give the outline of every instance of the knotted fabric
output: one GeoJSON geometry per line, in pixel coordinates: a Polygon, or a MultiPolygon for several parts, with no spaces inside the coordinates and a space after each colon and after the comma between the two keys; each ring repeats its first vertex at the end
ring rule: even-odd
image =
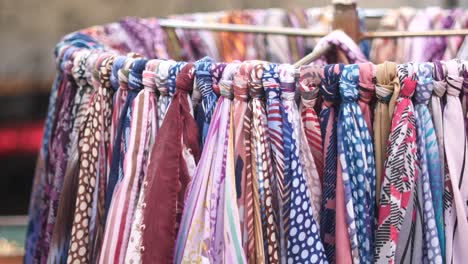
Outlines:
{"type": "MultiPolygon", "coordinates": [[[[252,180],[251,187],[253,200],[252,203],[253,221],[252,225],[249,225],[249,234],[253,233],[254,239],[249,242],[249,261],[256,263],[264,263],[267,256],[266,255],[264,239],[264,233],[262,225],[262,219],[260,191],[260,178],[258,169],[257,158],[259,154],[265,152],[259,152],[259,144],[257,128],[259,127],[259,122],[266,122],[266,116],[262,115],[263,111],[260,110],[266,106],[264,105],[265,93],[262,84],[262,79],[265,66],[263,62],[256,62],[250,73],[250,78],[248,84],[252,99],[249,104],[244,125],[246,128],[246,137],[250,143],[250,154],[248,151],[246,156],[247,162],[251,162],[251,168],[252,180]],[[247,131],[250,125],[250,131],[247,131]]],[[[249,182],[247,188],[250,187],[249,182]]]]}
{"type": "Polygon", "coordinates": [[[100,85],[90,102],[90,107],[80,130],[79,142],[80,162],[79,176],[73,224],[69,249],[67,263],[98,261],[94,258],[98,255],[100,245],[96,245],[94,240],[92,240],[94,231],[92,227],[93,222],[96,228],[100,228],[102,233],[103,202],[102,197],[95,196],[97,189],[106,187],[99,183],[99,179],[105,178],[107,165],[107,149],[109,142],[109,130],[111,122],[112,100],[113,91],[111,87],[110,78],[114,57],[107,54],[102,54],[96,61],[97,70],[99,71],[99,79],[100,85]],[[93,219],[90,214],[95,209],[100,213],[93,219]]]}
{"type": "Polygon", "coordinates": [[[339,92],[339,81],[344,65],[340,64],[328,65],[324,67],[322,82],[320,89],[323,99],[322,109],[320,113],[320,121],[321,133],[323,141],[324,171],[322,198],[321,235],[327,257],[330,262],[335,263],[342,259],[345,264],[347,260],[351,261],[349,249],[349,238],[346,226],[344,206],[343,187],[341,177],[341,168],[338,164],[337,139],[337,132],[336,130],[339,102],[340,97],[339,92]],[[337,204],[336,198],[342,198],[340,205],[337,204]],[[338,209],[340,209],[341,219],[337,218],[338,209]],[[335,247],[336,243],[342,243],[340,248],[335,247]],[[341,235],[341,240],[337,241],[336,235],[341,235]],[[340,219],[340,226],[335,225],[340,219]],[[341,197],[337,197],[339,191],[341,197]]]}
{"type": "Polygon", "coordinates": [[[49,152],[48,159],[45,160],[45,183],[43,196],[41,198],[43,202],[43,206],[41,214],[41,228],[39,235],[35,258],[40,263],[45,263],[49,250],[50,242],[57,213],[58,204],[62,189],[64,174],[68,158],[67,148],[72,125],[71,113],[74,101],[73,100],[77,91],[77,85],[73,81],[72,72],[73,62],[77,51],[76,49],[62,65],[64,76],[68,81],[65,85],[60,87],[58,92],[60,99],[57,103],[56,107],[57,115],[54,127],[51,131],[51,138],[49,142],[49,152]]]}
{"type": "Polygon", "coordinates": [[[158,66],[156,73],[156,79],[155,77],[156,86],[158,90],[160,95],[158,101],[158,127],[161,127],[167,111],[169,104],[170,98],[167,79],[168,81],[169,71],[175,63],[175,61],[167,60],[169,61],[161,61],[158,66]]]}
{"type": "Polygon", "coordinates": [[[187,197],[187,203],[182,218],[180,231],[177,239],[175,255],[175,262],[179,263],[186,260],[192,262],[214,262],[225,261],[229,263],[245,263],[245,256],[242,247],[238,210],[235,196],[234,163],[232,158],[234,133],[231,128],[232,120],[230,95],[232,91],[232,78],[238,66],[234,64],[229,64],[224,71],[220,86],[223,96],[219,99],[214,112],[203,152],[187,197]]]}
{"type": "MultiPolygon", "coordinates": [[[[323,147],[322,138],[318,116],[315,110],[315,106],[319,95],[319,88],[321,81],[323,71],[321,67],[310,65],[305,66],[301,66],[300,70],[299,85],[301,97],[301,102],[300,107],[302,126],[303,126],[309,148],[312,153],[315,165],[321,182],[320,186],[323,186],[324,161],[323,154],[323,147]]],[[[320,221],[320,218],[315,220],[320,221]]]]}
{"type": "Polygon", "coordinates": [[[433,69],[432,64],[428,63],[423,63],[419,64],[415,64],[416,71],[416,75],[418,82],[414,98],[416,114],[418,153],[418,158],[420,166],[423,200],[424,238],[424,261],[427,263],[442,263],[443,257],[441,246],[445,247],[444,241],[443,216],[443,179],[440,168],[440,164],[437,141],[430,113],[427,106],[434,88],[432,73],[433,75],[433,69]]]}
{"type": "Polygon", "coordinates": [[[319,226],[314,218],[316,209],[311,201],[311,196],[315,196],[312,200],[318,205],[318,199],[320,199],[320,191],[315,191],[321,186],[316,172],[308,175],[304,172],[304,166],[301,162],[300,154],[299,123],[299,116],[297,107],[294,101],[294,67],[283,65],[282,68],[284,70],[281,80],[282,99],[286,116],[283,120],[283,125],[285,144],[290,144],[289,149],[286,146],[285,157],[285,167],[286,171],[285,175],[286,183],[289,187],[288,198],[288,207],[287,225],[285,225],[285,230],[287,246],[287,254],[286,258],[289,263],[310,263],[319,262],[328,263],[320,236],[319,226]],[[315,186],[312,193],[308,187],[307,176],[312,176],[311,180],[315,186]],[[298,118],[294,121],[294,115],[298,118]]]}
{"type": "MultiPolygon", "coordinates": [[[[44,198],[47,180],[46,177],[47,175],[46,166],[49,156],[49,144],[54,125],[57,119],[58,109],[58,105],[62,98],[62,92],[67,85],[69,80],[63,68],[59,67],[60,72],[54,81],[49,99],[49,102],[42,141],[36,166],[28,213],[29,217],[29,220],[27,229],[25,251],[25,262],[30,263],[35,261],[37,256],[36,248],[38,247],[40,233],[42,232],[42,225],[46,220],[43,219],[47,216],[42,212],[46,207],[46,201],[42,198],[44,198]]],[[[76,50],[76,48],[68,46],[59,50],[57,65],[62,65],[62,62],[66,62],[76,50]]]]}
{"type": "Polygon", "coordinates": [[[67,257],[73,219],[74,208],[76,196],[76,187],[78,180],[77,174],[78,170],[78,136],[80,127],[88,108],[88,104],[92,95],[93,88],[85,76],[86,65],[90,56],[90,51],[83,51],[76,55],[72,71],[75,82],[79,87],[75,95],[74,102],[71,114],[71,119],[73,121],[69,138],[69,145],[67,148],[69,157],[64,174],[62,194],[58,204],[57,215],[49,249],[48,263],[65,263],[67,257]]]}
{"type": "MultiPolygon", "coordinates": [[[[130,122],[132,111],[132,104],[139,91],[143,90],[142,73],[145,68],[147,60],[139,59],[134,61],[132,69],[128,76],[128,86],[127,95],[125,99],[125,102],[120,110],[121,111],[114,140],[114,145],[110,170],[109,173],[107,188],[105,201],[106,215],[105,217],[107,220],[116,185],[120,183],[124,176],[123,170],[125,153],[127,153],[130,128],[130,122]]],[[[125,80],[125,75],[121,77],[125,80]]]]}
{"type": "MultiPolygon", "coordinates": [[[[256,147],[257,173],[259,181],[260,191],[260,204],[262,215],[263,230],[265,239],[265,251],[267,255],[268,262],[279,263],[280,245],[281,241],[278,240],[278,235],[283,234],[282,230],[287,230],[284,225],[285,221],[283,217],[276,219],[274,212],[277,200],[277,194],[281,197],[285,198],[286,193],[289,193],[289,184],[285,185],[284,172],[284,153],[281,127],[285,117],[284,108],[279,99],[280,91],[278,64],[269,64],[264,66],[264,71],[262,77],[262,84],[267,96],[267,112],[263,101],[254,108],[254,117],[253,128],[256,134],[253,139],[253,142],[256,147]],[[279,192],[274,191],[275,179],[279,188],[279,192]],[[278,225],[280,219],[283,221],[283,225],[278,225]],[[274,176],[273,166],[277,174],[274,176]],[[271,154],[269,153],[270,145],[272,150],[271,154]],[[257,116],[256,111],[262,114],[257,116]]],[[[290,210],[280,202],[283,213],[290,210]]]]}
{"type": "Polygon", "coordinates": [[[237,204],[239,209],[240,227],[242,234],[242,245],[247,259],[249,255],[248,244],[250,239],[255,239],[252,237],[249,238],[248,228],[248,224],[253,222],[253,215],[248,213],[249,204],[252,204],[252,193],[247,190],[247,183],[251,181],[251,174],[247,174],[247,163],[246,159],[247,151],[250,147],[246,145],[245,128],[244,123],[248,106],[249,94],[247,84],[248,86],[249,75],[253,66],[252,62],[242,62],[235,74],[233,80],[233,88],[234,98],[233,102],[234,136],[234,152],[235,166],[236,194],[237,204]]]}
{"type": "Polygon", "coordinates": [[[372,141],[365,118],[357,102],[359,95],[358,87],[360,76],[359,66],[355,64],[345,66],[340,79],[340,91],[342,102],[340,108],[338,119],[337,133],[338,137],[338,150],[342,173],[346,205],[346,214],[349,236],[354,263],[362,262],[367,263],[373,262],[373,245],[375,193],[375,165],[372,141]]]}
{"type": "Polygon", "coordinates": [[[383,179],[384,169],[384,164],[386,157],[388,142],[395,103],[400,91],[400,84],[398,79],[396,62],[385,62],[376,66],[376,78],[375,91],[377,100],[374,112],[374,121],[373,125],[374,137],[376,172],[376,203],[379,204],[381,188],[381,184],[383,179]]]}
{"type": "Polygon", "coordinates": [[[216,103],[217,97],[213,90],[212,85],[211,69],[212,69],[214,63],[212,59],[208,57],[205,57],[195,63],[196,86],[201,93],[202,97],[202,102],[198,109],[197,115],[203,115],[203,123],[200,128],[201,134],[201,146],[203,146],[206,138],[207,133],[216,103]]]}
{"type": "Polygon", "coordinates": [[[211,71],[212,81],[212,88],[216,95],[220,96],[220,89],[218,84],[220,80],[225,68],[227,65],[227,63],[215,63],[212,67],[211,71]]]}
{"type": "Polygon", "coordinates": [[[408,213],[413,213],[413,211],[407,211],[409,205],[414,198],[416,187],[416,182],[418,175],[418,170],[416,136],[416,125],[414,108],[410,98],[414,93],[416,86],[416,82],[410,77],[403,77],[399,70],[399,75],[403,78],[401,91],[396,102],[388,143],[387,152],[387,158],[384,164],[384,172],[382,182],[378,221],[378,226],[376,231],[375,252],[375,261],[378,263],[395,263],[397,244],[399,241],[400,230],[404,219],[408,213]]]}
{"type": "MultiPolygon", "coordinates": [[[[443,117],[442,113],[443,105],[443,101],[442,99],[446,92],[447,88],[447,84],[445,80],[445,76],[443,66],[440,61],[434,61],[434,70],[433,77],[434,89],[431,97],[430,106],[430,110],[437,140],[440,166],[441,170],[441,175],[445,176],[445,161],[444,138],[443,117]]],[[[443,247],[441,251],[445,252],[445,247],[443,247]]]]}
{"type": "Polygon", "coordinates": [[[130,172],[133,177],[134,181],[129,199],[130,203],[128,212],[132,213],[131,206],[135,206],[133,218],[126,217],[127,225],[131,225],[129,232],[128,246],[120,248],[126,251],[124,263],[141,263],[141,240],[143,229],[143,213],[146,206],[144,202],[144,197],[146,197],[146,191],[147,183],[146,179],[148,163],[150,158],[149,154],[154,144],[159,127],[157,120],[158,116],[156,92],[156,71],[162,61],[158,60],[151,60],[146,64],[146,68],[143,72],[143,80],[144,90],[138,94],[134,101],[134,114],[135,122],[132,121],[132,129],[131,133],[136,137],[136,143],[129,146],[134,150],[129,149],[128,154],[128,167],[126,162],[126,173],[130,172]]]}
{"type": "Polygon", "coordinates": [[[168,104],[166,107],[167,110],[173,97],[176,91],[176,79],[178,75],[181,70],[187,63],[182,61],[178,62],[177,62],[171,66],[168,73],[167,82],[168,93],[169,97],[168,104]]]}
{"type": "Polygon", "coordinates": [[[466,198],[468,194],[467,167],[467,160],[466,155],[467,151],[466,138],[465,132],[463,128],[463,117],[462,106],[458,96],[462,90],[463,79],[459,74],[457,61],[446,61],[447,73],[446,79],[447,85],[446,102],[443,114],[444,136],[444,143],[448,173],[445,182],[445,186],[444,199],[445,203],[444,208],[445,232],[446,246],[446,263],[462,263],[468,259],[468,253],[466,249],[468,229],[467,217],[466,198]]]}
{"type": "MultiPolygon", "coordinates": [[[[150,121],[142,119],[143,106],[141,100],[141,95],[139,101],[135,101],[139,94],[144,95],[143,88],[143,72],[147,64],[147,60],[137,60],[134,64],[133,68],[130,74],[129,83],[130,87],[127,99],[134,97],[127,110],[125,123],[127,123],[124,138],[124,148],[122,162],[119,166],[119,175],[121,172],[122,177],[118,179],[110,206],[108,216],[106,220],[106,225],[100,261],[102,263],[112,262],[117,263],[123,263],[128,243],[130,228],[129,222],[133,220],[133,213],[135,205],[135,190],[140,188],[141,182],[141,170],[137,172],[136,167],[143,154],[143,153],[146,143],[147,128],[150,121]],[[140,159],[137,159],[139,153],[140,159]]],[[[151,120],[152,123],[156,123],[156,120],[151,120]]]]}
{"type": "Polygon", "coordinates": [[[200,157],[198,139],[198,128],[192,116],[187,96],[193,86],[194,72],[193,63],[186,64],[177,76],[176,85],[177,89],[167,112],[166,117],[159,131],[158,136],[151,151],[146,180],[148,182],[145,200],[146,205],[143,215],[143,224],[145,228],[142,235],[142,263],[166,263],[173,262],[174,252],[174,246],[183,209],[186,189],[193,175],[191,170],[193,165],[197,163],[200,157]]]}

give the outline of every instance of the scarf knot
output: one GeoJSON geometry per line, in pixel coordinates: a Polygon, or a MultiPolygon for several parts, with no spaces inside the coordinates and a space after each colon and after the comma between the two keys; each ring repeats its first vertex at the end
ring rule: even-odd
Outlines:
{"type": "Polygon", "coordinates": [[[167,82],[169,74],[169,70],[175,62],[173,61],[161,61],[159,65],[158,64],[158,68],[155,81],[156,82],[156,86],[161,95],[167,96],[169,94],[168,90],[168,86],[167,82]]]}
{"type": "Polygon", "coordinates": [[[118,71],[119,87],[119,89],[122,89],[127,90],[128,88],[128,81],[130,69],[132,66],[134,61],[135,60],[131,58],[127,58],[127,59],[123,66],[118,71]]]}
{"type": "Polygon", "coordinates": [[[217,63],[213,65],[211,70],[212,82],[212,88],[215,93],[215,94],[220,95],[220,88],[218,84],[221,78],[227,63],[217,63]]]}
{"type": "Polygon", "coordinates": [[[240,64],[229,63],[226,67],[223,72],[222,78],[219,83],[220,90],[220,94],[224,97],[229,99],[233,99],[233,79],[234,75],[236,72],[239,65],[240,64]]]}
{"type": "Polygon", "coordinates": [[[132,70],[129,74],[129,80],[128,80],[130,91],[138,92],[144,88],[143,83],[143,72],[145,68],[148,61],[149,60],[143,59],[139,59],[134,62],[134,64],[132,70]]]}
{"type": "Polygon", "coordinates": [[[322,74],[323,73],[322,68],[314,65],[307,65],[305,66],[301,66],[300,70],[299,87],[301,95],[301,101],[305,107],[311,108],[315,106],[318,96],[319,89],[317,87],[321,84],[322,74]]]}
{"type": "Polygon", "coordinates": [[[267,99],[279,99],[281,95],[280,83],[279,76],[279,64],[275,64],[271,63],[273,64],[269,64],[264,67],[264,71],[262,77],[262,83],[267,99]]]}
{"type": "Polygon", "coordinates": [[[360,63],[359,65],[358,63],[359,69],[359,100],[367,104],[369,104],[372,100],[375,94],[375,90],[374,73],[375,66],[371,63],[360,63]]]}
{"type": "Polygon", "coordinates": [[[90,52],[86,51],[83,51],[76,55],[75,58],[74,63],[72,71],[72,75],[74,79],[76,84],[81,87],[88,86],[90,85],[86,77],[86,64],[88,57],[89,59],[90,52]]]}
{"type": "Polygon", "coordinates": [[[293,66],[289,64],[283,64],[278,67],[279,75],[280,85],[283,92],[292,93],[294,94],[296,86],[295,83],[295,75],[294,77],[295,71],[294,66],[293,66]]]}
{"type": "Polygon", "coordinates": [[[339,91],[341,73],[342,73],[344,66],[343,64],[333,64],[324,66],[324,71],[322,80],[322,84],[320,87],[320,91],[323,97],[325,106],[329,107],[339,102],[340,98],[339,91]]]}
{"type": "Polygon", "coordinates": [[[459,95],[462,90],[463,83],[464,79],[459,75],[458,70],[458,62],[454,60],[453,60],[446,62],[447,72],[448,72],[446,77],[447,89],[447,94],[454,96],[459,96],[459,95]]]}
{"type": "Polygon", "coordinates": [[[413,78],[409,77],[407,77],[403,79],[402,83],[402,87],[399,95],[401,96],[399,97],[410,99],[413,95],[417,85],[417,81],[413,80],[413,78]]]}
{"type": "Polygon", "coordinates": [[[110,79],[112,87],[114,91],[117,91],[119,87],[119,78],[118,73],[119,71],[123,66],[126,61],[127,57],[125,56],[118,56],[114,61],[114,63],[112,67],[112,71],[110,79]]]}
{"type": "Polygon", "coordinates": [[[252,68],[252,64],[249,62],[243,62],[238,69],[238,70],[234,76],[233,81],[233,85],[234,97],[239,100],[244,101],[248,101],[249,97],[249,92],[247,88],[249,73],[252,68]]]}
{"type": "Polygon", "coordinates": [[[359,96],[359,92],[357,88],[359,80],[359,68],[357,64],[350,64],[352,65],[348,65],[344,66],[344,69],[341,76],[339,90],[340,88],[341,99],[342,97],[343,102],[356,102],[359,96]]]}
{"type": "Polygon", "coordinates": [[[177,75],[175,81],[177,87],[177,91],[182,91],[187,93],[191,91],[193,89],[194,77],[194,70],[193,63],[188,63],[183,67],[177,75]]]}
{"type": "MultiPolygon", "coordinates": [[[[169,71],[169,74],[167,82],[168,88],[168,93],[170,97],[174,96],[174,95],[176,91],[176,80],[181,70],[181,69],[188,63],[180,61],[182,62],[177,62],[173,65],[172,66],[169,71]]],[[[192,89],[191,87],[190,91],[192,89]]]]}
{"type": "Polygon", "coordinates": [[[264,65],[263,63],[259,63],[255,65],[254,66],[250,73],[250,78],[248,84],[250,88],[250,94],[252,98],[254,98],[261,99],[265,97],[265,92],[263,88],[262,81],[263,73],[264,69],[264,65]]]}
{"type": "Polygon", "coordinates": [[[427,105],[431,97],[434,87],[432,73],[433,75],[433,69],[432,64],[428,63],[421,63],[416,65],[417,87],[414,98],[416,104],[422,104],[427,105]]]}
{"type": "Polygon", "coordinates": [[[208,57],[204,57],[204,58],[196,62],[195,65],[196,86],[199,91],[200,91],[202,96],[206,98],[210,96],[210,94],[214,93],[213,89],[212,88],[212,80],[211,71],[213,64],[213,63],[212,59],[208,57]]]}
{"type": "Polygon", "coordinates": [[[71,69],[73,65],[74,57],[76,53],[78,50],[79,49],[75,47],[71,47],[64,52],[60,65],[60,70],[66,74],[66,75],[70,75],[71,73],[71,69]]]}
{"type": "Polygon", "coordinates": [[[143,83],[144,87],[150,89],[151,91],[155,91],[156,89],[156,82],[155,77],[156,79],[156,74],[155,70],[158,66],[159,62],[159,60],[151,60],[147,62],[145,70],[143,72],[143,83]]]}

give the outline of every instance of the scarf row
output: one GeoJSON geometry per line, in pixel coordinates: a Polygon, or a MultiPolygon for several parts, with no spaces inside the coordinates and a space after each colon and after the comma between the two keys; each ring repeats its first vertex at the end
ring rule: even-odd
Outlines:
{"type": "Polygon", "coordinates": [[[468,89],[468,75],[465,63],[454,60],[445,62],[396,64],[389,62],[377,65],[366,63],[345,65],[301,66],[298,79],[294,66],[257,61],[218,63],[207,57],[193,63],[145,59],[134,55],[118,56],[71,47],[61,51],[60,71],[52,90],[47,121],[32,194],[25,262],[110,263],[224,262],[229,263],[384,263],[435,262],[462,263],[466,254],[463,249],[468,231],[465,198],[468,192],[465,175],[466,132],[461,92],[468,89]]]}

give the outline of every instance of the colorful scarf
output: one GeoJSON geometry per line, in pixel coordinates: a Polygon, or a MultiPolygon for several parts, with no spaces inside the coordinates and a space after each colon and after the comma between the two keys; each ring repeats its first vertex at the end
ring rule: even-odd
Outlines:
{"type": "Polygon", "coordinates": [[[395,102],[398,97],[400,89],[400,85],[397,73],[397,65],[392,62],[385,62],[376,66],[376,79],[375,90],[377,100],[374,112],[374,121],[373,125],[374,137],[376,172],[376,204],[379,205],[381,188],[384,172],[384,164],[386,157],[391,124],[395,106],[395,102]]]}
{"type": "Polygon", "coordinates": [[[80,161],[79,176],[73,224],[67,262],[72,263],[75,261],[89,263],[87,262],[95,261],[96,251],[99,252],[100,245],[96,244],[93,238],[97,228],[102,228],[100,220],[93,228],[97,216],[93,216],[89,214],[94,208],[103,209],[103,202],[101,197],[95,197],[95,191],[105,187],[98,181],[106,175],[107,161],[106,151],[109,143],[109,139],[99,135],[104,135],[109,132],[111,117],[112,90],[110,80],[110,76],[114,57],[107,54],[103,54],[97,59],[96,64],[98,68],[100,85],[91,100],[90,107],[80,131],[79,142],[80,161]]]}
{"type": "Polygon", "coordinates": [[[211,70],[213,66],[214,62],[211,58],[205,57],[195,63],[195,67],[196,85],[197,89],[201,92],[202,96],[202,102],[197,111],[197,115],[201,115],[204,120],[200,128],[201,134],[201,146],[203,146],[206,138],[207,133],[210,123],[213,112],[217,99],[217,97],[212,88],[212,83],[211,70]]]}
{"type": "Polygon", "coordinates": [[[416,182],[418,178],[418,168],[416,134],[416,125],[414,108],[410,98],[413,94],[416,87],[416,82],[409,77],[404,78],[400,72],[399,74],[403,79],[402,84],[403,84],[396,103],[391,129],[388,141],[387,158],[384,165],[385,168],[383,176],[379,211],[378,224],[376,232],[375,251],[375,261],[378,263],[395,263],[397,244],[401,245],[405,245],[407,241],[400,243],[399,237],[401,228],[404,220],[408,214],[413,214],[413,210],[407,210],[415,196],[416,190],[416,182]]]}
{"type": "Polygon", "coordinates": [[[320,114],[320,124],[323,143],[324,170],[323,179],[321,221],[321,237],[324,245],[327,258],[330,262],[335,263],[335,226],[336,200],[337,182],[337,165],[338,160],[336,127],[337,121],[337,109],[339,102],[339,81],[343,65],[338,64],[336,65],[329,65],[325,66],[320,91],[324,100],[320,114]]]}
{"type": "Polygon", "coordinates": [[[433,68],[431,64],[427,63],[415,64],[418,83],[414,97],[416,114],[415,115],[417,127],[418,142],[418,158],[420,162],[422,190],[423,191],[424,245],[424,262],[429,263],[437,262],[442,263],[443,257],[443,253],[440,249],[445,248],[443,229],[443,178],[441,173],[437,141],[434,131],[432,120],[427,106],[434,87],[432,78],[433,68]]]}
{"type": "MultiPolygon", "coordinates": [[[[310,65],[300,67],[299,87],[301,94],[301,100],[300,109],[303,127],[307,140],[307,142],[311,151],[321,184],[320,186],[323,186],[324,163],[322,138],[318,116],[314,108],[319,95],[319,91],[318,87],[320,86],[323,70],[319,67],[310,65]]],[[[316,220],[320,222],[320,219],[316,220]]]]}
{"type": "Polygon", "coordinates": [[[156,79],[155,77],[156,86],[159,92],[160,96],[159,96],[157,105],[158,107],[158,127],[161,127],[167,111],[169,104],[170,97],[168,89],[168,85],[167,82],[170,68],[175,64],[175,61],[167,60],[169,61],[161,61],[158,66],[156,73],[156,79]]]}
{"type": "Polygon", "coordinates": [[[342,171],[345,194],[348,230],[350,238],[353,257],[353,261],[357,263],[361,261],[365,263],[369,263],[373,262],[373,240],[375,208],[375,166],[372,139],[364,116],[357,102],[359,94],[358,86],[359,80],[359,66],[355,64],[345,66],[340,79],[340,92],[342,101],[339,113],[337,130],[338,140],[338,150],[342,171]]]}

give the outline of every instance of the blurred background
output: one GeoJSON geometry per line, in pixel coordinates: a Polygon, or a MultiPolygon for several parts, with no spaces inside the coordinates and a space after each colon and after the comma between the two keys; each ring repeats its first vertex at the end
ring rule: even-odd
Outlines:
{"type": "MultiPolygon", "coordinates": [[[[41,143],[43,122],[46,114],[49,93],[55,70],[53,51],[55,45],[65,34],[94,25],[114,22],[125,16],[152,17],[162,17],[172,14],[238,9],[267,8],[277,7],[284,8],[303,8],[330,5],[330,1],[318,0],[313,1],[299,0],[282,1],[278,0],[180,0],[160,1],[138,0],[131,1],[121,0],[91,0],[71,1],[49,0],[36,1],[28,0],[0,0],[0,143],[0,165],[1,170],[0,189],[0,254],[20,254],[24,239],[24,229],[37,152],[41,143]],[[17,248],[12,247],[10,241],[15,241],[17,248]]],[[[438,6],[443,8],[456,7],[468,8],[468,0],[405,0],[383,1],[362,0],[357,2],[360,8],[395,8],[406,6],[421,8],[429,6],[438,6]]],[[[375,29],[377,22],[367,25],[370,30],[375,29]]]]}

